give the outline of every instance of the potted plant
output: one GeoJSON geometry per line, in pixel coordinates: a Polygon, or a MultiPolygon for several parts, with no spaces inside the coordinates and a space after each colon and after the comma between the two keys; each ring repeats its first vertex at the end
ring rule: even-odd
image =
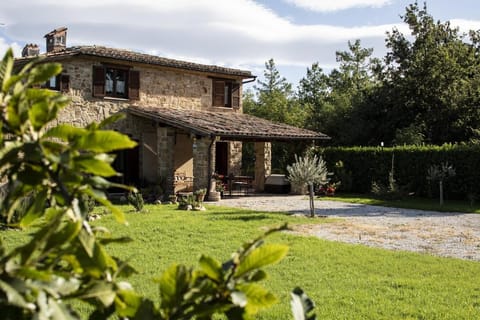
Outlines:
{"type": "Polygon", "coordinates": [[[217,182],[216,186],[215,191],[220,193],[221,197],[223,197],[223,194],[225,190],[225,186],[221,180],[217,180],[217,182]]]}
{"type": "Polygon", "coordinates": [[[203,201],[205,198],[206,193],[207,195],[207,189],[203,188],[195,191],[193,194],[195,198],[195,207],[200,209],[203,208],[203,201]]]}

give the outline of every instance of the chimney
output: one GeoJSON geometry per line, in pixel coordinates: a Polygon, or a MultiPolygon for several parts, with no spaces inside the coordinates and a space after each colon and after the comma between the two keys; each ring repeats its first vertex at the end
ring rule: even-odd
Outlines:
{"type": "Polygon", "coordinates": [[[66,41],[67,29],[66,27],[63,27],[55,29],[54,30],[48,33],[44,36],[46,39],[46,45],[47,53],[60,51],[65,49],[66,47],[66,41]]]}
{"type": "Polygon", "coordinates": [[[38,45],[36,44],[26,44],[22,51],[22,57],[29,57],[38,56],[40,52],[40,49],[38,45]]]}

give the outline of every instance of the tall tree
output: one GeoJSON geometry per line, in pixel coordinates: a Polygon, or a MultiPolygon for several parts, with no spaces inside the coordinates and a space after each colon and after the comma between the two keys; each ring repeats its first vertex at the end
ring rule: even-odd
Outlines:
{"type": "Polygon", "coordinates": [[[397,131],[389,136],[403,137],[405,132],[411,132],[415,137],[424,136],[425,142],[437,144],[470,140],[479,126],[480,114],[478,107],[480,100],[480,88],[478,79],[479,69],[478,41],[480,33],[471,31],[469,39],[466,34],[460,33],[458,28],[453,28],[449,22],[435,22],[427,10],[426,3],[421,9],[417,2],[407,7],[403,20],[409,27],[411,35],[407,36],[396,29],[387,34],[386,45],[389,50],[385,58],[385,69],[382,75],[386,95],[396,98],[390,101],[387,123],[397,131]],[[412,132],[416,128],[417,132],[412,132]]]}
{"type": "MultiPolygon", "coordinates": [[[[265,63],[264,80],[259,80],[255,87],[256,93],[255,97],[247,91],[243,98],[244,112],[250,114],[276,122],[284,123],[300,127],[304,127],[306,113],[294,95],[291,84],[287,82],[286,78],[282,77],[275,64],[274,60],[271,59],[265,63]]],[[[293,162],[293,155],[301,152],[299,145],[279,143],[272,143],[272,152],[274,156],[272,160],[272,166],[275,171],[284,172],[287,165],[293,162]]],[[[253,158],[253,154],[244,154],[243,159],[253,158]]],[[[246,147],[244,152],[252,152],[250,148],[246,147]]]]}
{"type": "Polygon", "coordinates": [[[354,43],[348,42],[348,51],[336,51],[337,60],[340,64],[338,69],[334,69],[329,75],[324,74],[318,63],[314,63],[311,68],[307,68],[307,75],[300,82],[298,94],[300,102],[309,110],[307,121],[307,126],[312,129],[326,133],[333,138],[333,143],[345,145],[358,143],[361,131],[358,119],[353,119],[354,115],[363,105],[368,92],[374,84],[372,77],[372,67],[374,61],[371,57],[373,49],[369,48],[362,48],[360,40],[356,40],[354,43]]]}

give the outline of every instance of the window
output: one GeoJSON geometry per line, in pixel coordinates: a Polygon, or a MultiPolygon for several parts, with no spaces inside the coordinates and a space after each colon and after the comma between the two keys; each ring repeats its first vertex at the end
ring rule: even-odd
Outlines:
{"type": "Polygon", "coordinates": [[[58,75],[50,78],[45,84],[44,87],[48,89],[64,92],[68,92],[70,87],[69,80],[69,75],[61,74],[63,75],[58,75]]]}
{"type": "Polygon", "coordinates": [[[130,99],[139,99],[139,71],[129,70],[128,67],[104,66],[93,66],[93,97],[110,97],[130,99]]]}
{"type": "Polygon", "coordinates": [[[233,80],[223,79],[213,79],[213,106],[220,107],[239,108],[240,104],[240,85],[233,80]]]}
{"type": "Polygon", "coordinates": [[[118,97],[125,98],[127,97],[126,87],[127,75],[127,70],[116,69],[112,68],[106,68],[105,73],[105,92],[106,96],[118,97]]]}

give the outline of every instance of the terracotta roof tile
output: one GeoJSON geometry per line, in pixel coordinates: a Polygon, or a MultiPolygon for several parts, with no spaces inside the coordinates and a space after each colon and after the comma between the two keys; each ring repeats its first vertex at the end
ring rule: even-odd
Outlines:
{"type": "Polygon", "coordinates": [[[132,106],[128,110],[131,114],[155,120],[161,123],[188,131],[203,136],[218,136],[225,139],[252,140],[322,140],[330,139],[327,135],[320,133],[284,124],[277,123],[250,115],[231,112],[219,112],[177,109],[132,106]]]}
{"type": "MultiPolygon", "coordinates": [[[[131,51],[123,49],[110,48],[101,46],[78,46],[74,47],[70,47],[63,50],[42,54],[49,60],[55,60],[63,57],[76,56],[81,56],[81,55],[115,59],[123,61],[134,62],[180,69],[204,72],[220,74],[226,75],[237,76],[244,78],[250,78],[254,77],[250,71],[223,67],[212,65],[199,64],[180,60],[172,59],[141,53],[131,51]]],[[[19,61],[33,59],[30,57],[16,59],[19,61]]]]}

